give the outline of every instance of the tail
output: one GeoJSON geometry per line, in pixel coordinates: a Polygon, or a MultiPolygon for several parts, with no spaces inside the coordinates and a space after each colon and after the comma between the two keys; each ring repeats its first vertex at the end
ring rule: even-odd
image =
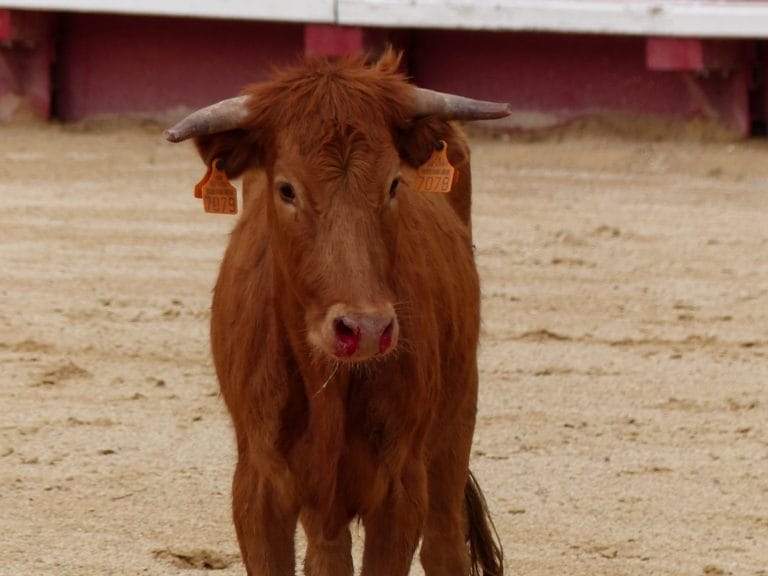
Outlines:
{"type": "Polygon", "coordinates": [[[474,475],[470,471],[468,480],[465,489],[465,497],[469,526],[468,539],[471,563],[470,576],[503,576],[503,549],[498,533],[491,518],[486,501],[474,475]]]}

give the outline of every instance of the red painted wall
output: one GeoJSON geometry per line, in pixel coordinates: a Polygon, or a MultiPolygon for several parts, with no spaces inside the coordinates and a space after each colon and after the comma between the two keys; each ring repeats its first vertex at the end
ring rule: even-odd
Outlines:
{"type": "Polygon", "coordinates": [[[271,67],[294,61],[303,53],[303,25],[235,21],[71,14],[61,16],[56,77],[57,89],[55,104],[56,115],[64,120],[78,120],[91,116],[106,114],[143,114],[162,113],[182,106],[193,108],[236,94],[247,84],[264,78],[271,67]]]}
{"type": "Polygon", "coordinates": [[[0,10],[0,122],[15,120],[28,117],[38,117],[47,118],[50,114],[50,108],[52,89],[50,71],[54,54],[54,38],[56,27],[56,19],[51,14],[36,12],[23,12],[0,10]]]}
{"type": "Polygon", "coordinates": [[[536,123],[556,123],[591,114],[612,113],[686,118],[701,115],[719,120],[746,135],[752,118],[765,122],[768,100],[761,78],[768,74],[765,58],[757,42],[648,39],[642,37],[444,30],[393,30],[239,21],[86,14],[50,14],[0,10],[0,33],[13,38],[0,47],[0,122],[4,103],[16,106],[20,97],[44,117],[49,113],[49,101],[53,94],[53,116],[72,122],[99,115],[159,115],[195,108],[236,94],[248,83],[264,79],[272,68],[294,61],[304,53],[328,54],[380,48],[388,41],[405,50],[408,74],[422,86],[484,99],[507,101],[519,112],[509,127],[535,117],[536,123]],[[55,59],[51,85],[51,57],[55,40],[55,59]],[[43,41],[39,35],[41,29],[48,31],[43,41]]]}
{"type": "Polygon", "coordinates": [[[561,120],[597,113],[615,113],[681,117],[691,117],[707,112],[704,108],[720,109],[720,94],[726,92],[738,101],[733,106],[746,110],[748,96],[744,78],[734,79],[734,75],[692,79],[707,93],[712,92],[715,103],[707,104],[691,88],[691,76],[681,71],[651,71],[646,65],[646,39],[641,37],[520,33],[488,33],[468,31],[420,31],[413,34],[409,60],[410,71],[420,83],[442,91],[459,92],[478,98],[509,101],[515,109],[548,113],[561,120]]]}

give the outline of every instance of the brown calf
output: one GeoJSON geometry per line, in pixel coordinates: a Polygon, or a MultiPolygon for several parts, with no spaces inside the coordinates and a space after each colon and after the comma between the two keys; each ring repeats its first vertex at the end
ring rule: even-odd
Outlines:
{"type": "Polygon", "coordinates": [[[272,81],[250,87],[245,95],[195,113],[165,134],[174,142],[193,136],[206,164],[220,158],[230,178],[244,173],[244,213],[233,231],[214,292],[211,326],[212,350],[220,385],[236,431],[238,458],[233,484],[233,519],[248,575],[293,576],[295,568],[294,531],[300,520],[309,542],[303,571],[310,576],[352,576],[350,521],[360,517],[365,529],[363,576],[405,576],[421,538],[421,561],[428,576],[502,575],[502,555],[482,495],[468,468],[476,411],[478,380],[479,287],[470,238],[471,184],[468,147],[460,131],[445,119],[505,116],[506,107],[416,89],[397,72],[399,57],[389,51],[372,65],[359,58],[333,62],[317,58],[277,74],[272,81]],[[448,195],[415,191],[415,170],[428,160],[441,141],[447,143],[448,157],[460,175],[448,195]]]}

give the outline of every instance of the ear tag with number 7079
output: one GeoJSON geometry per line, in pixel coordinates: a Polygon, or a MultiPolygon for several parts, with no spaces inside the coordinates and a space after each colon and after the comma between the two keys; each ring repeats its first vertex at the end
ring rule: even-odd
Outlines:
{"type": "Polygon", "coordinates": [[[434,151],[429,159],[417,169],[416,175],[416,179],[414,187],[416,192],[429,192],[448,193],[458,178],[458,171],[449,162],[447,156],[447,143],[441,139],[437,144],[434,151]]]}
{"type": "Polygon", "coordinates": [[[205,212],[209,213],[228,214],[237,214],[237,190],[229,181],[225,171],[223,161],[219,159],[214,159],[204,177],[195,187],[195,197],[202,198],[205,212]]]}

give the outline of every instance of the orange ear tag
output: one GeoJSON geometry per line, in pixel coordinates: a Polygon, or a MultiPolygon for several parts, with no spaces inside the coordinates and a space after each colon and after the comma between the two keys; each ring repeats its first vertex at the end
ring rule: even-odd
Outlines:
{"type": "Polygon", "coordinates": [[[200,185],[205,212],[209,213],[228,214],[237,214],[237,190],[229,181],[223,168],[224,164],[222,160],[216,159],[211,164],[210,171],[210,175],[207,180],[204,178],[200,185]]]}
{"type": "Polygon", "coordinates": [[[416,173],[416,180],[414,188],[418,192],[430,192],[449,193],[454,182],[454,174],[455,170],[448,160],[447,155],[447,146],[446,142],[441,140],[438,143],[434,152],[427,162],[419,167],[416,173]]]}
{"type": "Polygon", "coordinates": [[[204,176],[195,186],[194,190],[194,194],[195,198],[202,199],[202,187],[207,183],[210,178],[212,171],[211,167],[209,166],[204,176]]]}

